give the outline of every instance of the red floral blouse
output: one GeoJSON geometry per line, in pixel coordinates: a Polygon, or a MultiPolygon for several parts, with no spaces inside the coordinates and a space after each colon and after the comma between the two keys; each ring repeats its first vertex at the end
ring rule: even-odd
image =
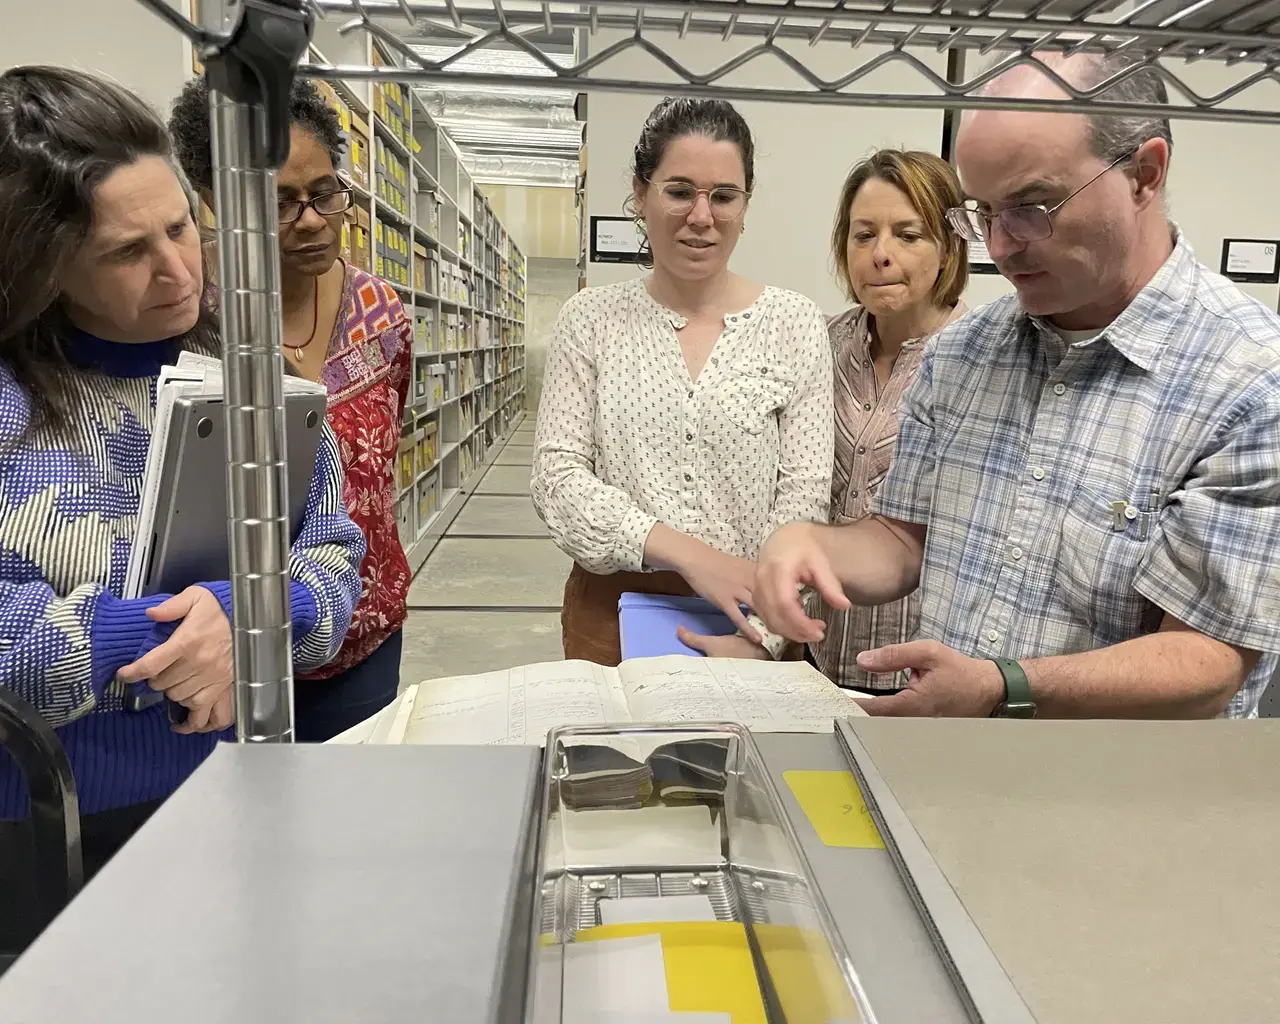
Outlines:
{"type": "Polygon", "coordinates": [[[348,515],[364,531],[368,551],[360,567],[362,594],[348,633],[336,658],[323,668],[300,678],[328,679],[362,662],[404,623],[410,578],[408,562],[400,542],[395,514],[396,486],[394,470],[411,373],[413,326],[392,286],[348,264],[346,269],[344,314],[337,322],[320,378],[328,390],[328,419],[338,439],[345,479],[344,494],[348,515]]]}

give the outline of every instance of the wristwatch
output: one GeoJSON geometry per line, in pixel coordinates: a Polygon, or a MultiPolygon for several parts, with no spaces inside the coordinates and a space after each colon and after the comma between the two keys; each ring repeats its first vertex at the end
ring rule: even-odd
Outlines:
{"type": "Polygon", "coordinates": [[[1019,718],[1031,719],[1035,717],[1037,710],[1026,673],[1018,662],[1012,659],[996,658],[990,660],[996,665],[1004,681],[1005,687],[1004,698],[992,713],[990,717],[1019,718]]]}

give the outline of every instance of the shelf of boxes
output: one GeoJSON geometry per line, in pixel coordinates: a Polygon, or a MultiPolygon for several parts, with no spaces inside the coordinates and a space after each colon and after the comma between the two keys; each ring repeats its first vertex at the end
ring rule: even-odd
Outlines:
{"type": "MultiPolygon", "coordinates": [[[[492,458],[524,413],[525,259],[463,166],[456,145],[434,121],[405,84],[352,80],[316,83],[339,115],[348,144],[340,172],[357,197],[343,231],[344,259],[390,282],[400,295],[414,328],[413,366],[397,467],[397,517],[412,570],[418,569],[492,458]]],[[[338,24],[317,22],[312,58],[317,63],[381,66],[395,63],[366,32],[340,33],[338,24]]]]}

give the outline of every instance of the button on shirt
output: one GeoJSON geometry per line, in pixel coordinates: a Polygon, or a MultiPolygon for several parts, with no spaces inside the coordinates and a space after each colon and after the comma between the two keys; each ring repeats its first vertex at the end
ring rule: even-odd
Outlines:
{"type": "Polygon", "coordinates": [[[874,507],[882,515],[928,526],[921,582],[920,637],[936,639],[971,656],[1031,658],[1085,651],[1125,641],[1156,629],[1166,612],[1209,637],[1264,654],[1226,710],[1229,716],[1254,716],[1280,652],[1280,318],[1196,261],[1188,245],[1179,238],[1167,262],[1114,323],[1088,341],[1070,343],[1020,310],[1015,295],[996,301],[938,335],[904,400],[894,463],[874,507]]]}
{"type": "Polygon", "coordinates": [[[537,425],[531,490],[534,503],[557,545],[586,570],[599,574],[643,570],[645,540],[658,521],[729,554],[755,560],[765,539],[778,527],[793,521],[827,521],[833,446],[832,362],[824,319],[814,302],[787,290],[768,287],[749,308],[725,318],[724,328],[696,382],[691,380],[675,332],[687,322],[651,298],[642,279],[580,292],[565,304],[557,321],[547,363],[537,425]]]}

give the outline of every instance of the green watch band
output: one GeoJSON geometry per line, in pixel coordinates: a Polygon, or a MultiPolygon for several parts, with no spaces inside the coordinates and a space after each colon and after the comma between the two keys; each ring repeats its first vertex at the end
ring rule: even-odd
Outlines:
{"type": "Polygon", "coordinates": [[[1000,672],[1005,684],[1005,692],[1004,699],[992,713],[992,717],[1031,718],[1035,717],[1037,709],[1033,699],[1030,684],[1025,672],[1016,660],[1004,658],[991,659],[1000,672]]]}

